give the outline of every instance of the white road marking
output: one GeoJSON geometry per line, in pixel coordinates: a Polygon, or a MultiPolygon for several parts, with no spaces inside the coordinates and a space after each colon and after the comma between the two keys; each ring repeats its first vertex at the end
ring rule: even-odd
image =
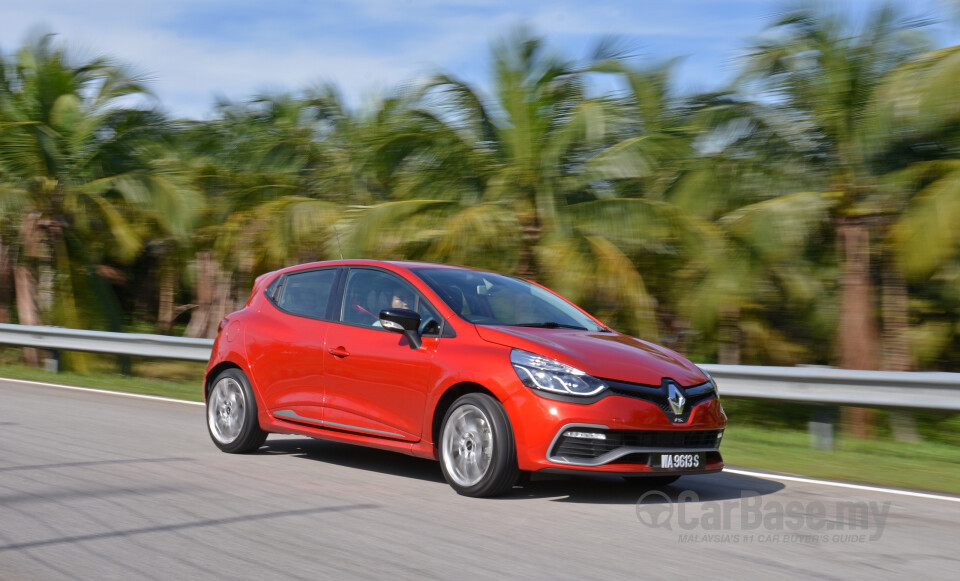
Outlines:
{"type": "Polygon", "coordinates": [[[759,477],[765,477],[770,479],[813,484],[893,494],[907,496],[956,502],[960,502],[960,497],[940,495],[928,493],[849,483],[827,480],[784,475],[777,473],[727,468],[722,471],[728,473],[759,477]]]}
{"type": "MultiPolygon", "coordinates": [[[[868,491],[953,502],[960,502],[960,497],[873,486],[862,485],[829,480],[817,479],[785,475],[777,473],[728,468],[724,468],[723,472],[728,473],[787,481],[868,491]]],[[[196,402],[178,399],[116,391],[96,389],[20,379],[0,378],[0,381],[6,381],[86,392],[175,403],[204,406],[204,402],[196,402]]]]}
{"type": "Polygon", "coordinates": [[[179,399],[117,391],[73,386],[37,381],[7,378],[0,377],[0,381],[6,381],[64,389],[78,391],[126,397],[168,402],[203,406],[204,402],[197,402],[179,399]]]}

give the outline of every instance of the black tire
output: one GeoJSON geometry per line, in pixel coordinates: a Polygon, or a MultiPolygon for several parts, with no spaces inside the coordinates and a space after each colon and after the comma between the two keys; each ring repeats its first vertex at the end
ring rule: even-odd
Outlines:
{"type": "Polygon", "coordinates": [[[624,477],[625,480],[632,485],[644,488],[659,488],[671,484],[681,477],[679,475],[665,475],[661,476],[632,476],[624,477]]]}
{"type": "Polygon", "coordinates": [[[485,394],[475,393],[465,395],[456,400],[446,413],[440,430],[439,445],[440,462],[445,479],[458,494],[471,497],[490,497],[502,494],[513,487],[519,475],[514,437],[509,419],[503,407],[496,399],[485,394]]]}
{"type": "Polygon", "coordinates": [[[217,376],[211,386],[206,403],[206,413],[208,432],[215,445],[221,450],[228,453],[246,453],[259,449],[266,439],[267,433],[259,426],[256,400],[249,382],[244,373],[235,367],[223,371],[217,376]]]}

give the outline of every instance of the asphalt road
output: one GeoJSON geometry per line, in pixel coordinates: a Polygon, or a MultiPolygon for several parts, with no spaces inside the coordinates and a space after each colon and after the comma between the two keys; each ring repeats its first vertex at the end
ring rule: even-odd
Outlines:
{"type": "Polygon", "coordinates": [[[661,494],[640,488],[611,478],[536,480],[497,500],[460,498],[444,483],[437,463],[385,452],[286,436],[271,436],[260,453],[241,456],[221,454],[208,439],[201,406],[67,390],[0,380],[0,580],[213,579],[598,579],[679,578],[956,579],[960,564],[960,503],[944,499],[916,497],[727,473],[682,478],[661,494]]]}

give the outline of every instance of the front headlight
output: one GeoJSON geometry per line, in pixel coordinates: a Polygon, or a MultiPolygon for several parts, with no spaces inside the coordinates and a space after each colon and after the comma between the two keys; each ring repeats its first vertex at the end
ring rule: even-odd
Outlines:
{"type": "Polygon", "coordinates": [[[589,397],[597,394],[608,387],[602,381],[587,374],[580,370],[552,359],[514,348],[511,353],[511,362],[522,383],[529,387],[557,394],[589,397]]]}
{"type": "Polygon", "coordinates": [[[714,392],[719,399],[719,390],[716,382],[709,372],[698,366],[701,372],[707,377],[709,382],[712,386],[714,392]]]}

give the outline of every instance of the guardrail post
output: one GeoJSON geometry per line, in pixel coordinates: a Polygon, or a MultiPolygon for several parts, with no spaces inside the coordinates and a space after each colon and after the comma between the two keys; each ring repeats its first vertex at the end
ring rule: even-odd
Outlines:
{"type": "Polygon", "coordinates": [[[829,451],[833,449],[836,413],[836,409],[832,406],[825,406],[821,405],[815,407],[811,419],[808,423],[808,427],[811,440],[810,444],[813,449],[829,451]]]}
{"type": "Polygon", "coordinates": [[[125,355],[121,355],[117,357],[117,361],[119,368],[120,374],[124,377],[129,377],[132,373],[132,365],[131,358],[125,355]]]}
{"type": "Polygon", "coordinates": [[[59,373],[59,352],[55,350],[48,350],[49,355],[44,359],[44,367],[47,372],[55,373],[59,373]]]}

